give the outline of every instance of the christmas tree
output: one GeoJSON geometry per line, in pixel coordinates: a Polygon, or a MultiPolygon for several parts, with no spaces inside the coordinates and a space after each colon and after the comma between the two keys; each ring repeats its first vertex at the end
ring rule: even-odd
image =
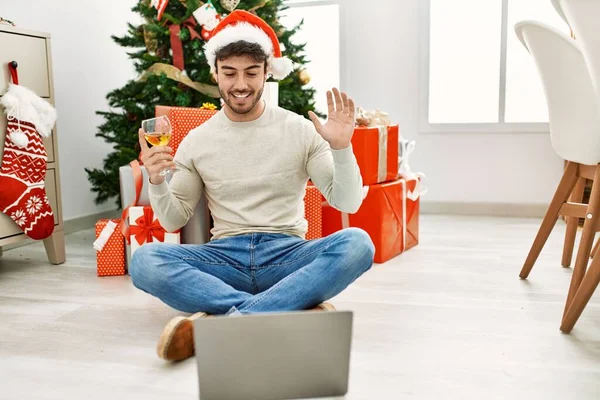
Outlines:
{"type": "Polygon", "coordinates": [[[199,0],[141,0],[132,10],[143,17],[144,23],[139,26],[128,24],[128,33],[122,37],[112,37],[120,46],[133,49],[129,54],[139,77],[129,81],[124,87],[109,92],[107,98],[111,112],[96,112],[105,119],[96,136],[113,145],[113,151],[104,158],[103,169],[85,169],[96,195],[95,204],[102,204],[115,196],[118,207],[120,202],[118,169],[138,157],[139,149],[137,132],[142,120],[154,117],[155,105],[190,107],[199,107],[208,102],[220,108],[219,92],[203,52],[205,40],[219,20],[235,9],[245,10],[256,14],[268,23],[277,33],[284,55],[294,62],[295,70],[284,79],[279,81],[279,106],[307,117],[309,110],[314,111],[314,89],[305,87],[309,78],[303,67],[308,61],[303,53],[304,44],[292,43],[292,37],[302,24],[286,30],[279,22],[278,15],[287,8],[282,0],[216,0],[205,3],[199,0]]]}

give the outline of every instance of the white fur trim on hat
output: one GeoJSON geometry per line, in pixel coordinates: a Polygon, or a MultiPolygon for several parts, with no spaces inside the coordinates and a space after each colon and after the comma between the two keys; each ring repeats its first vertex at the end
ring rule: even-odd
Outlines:
{"type": "Polygon", "coordinates": [[[229,44],[239,41],[244,41],[258,44],[268,57],[267,62],[267,72],[271,73],[274,79],[278,80],[283,78],[293,71],[293,65],[292,61],[285,57],[277,58],[273,58],[273,44],[268,36],[261,28],[246,22],[240,22],[235,25],[226,27],[213,36],[204,47],[205,56],[212,72],[215,73],[216,61],[216,52],[221,48],[229,44]]]}
{"type": "Polygon", "coordinates": [[[255,43],[259,45],[267,55],[271,56],[273,52],[273,45],[268,35],[261,29],[253,25],[246,22],[241,22],[233,26],[227,27],[220,31],[207,42],[204,48],[206,57],[211,69],[211,73],[215,71],[216,61],[216,52],[221,48],[231,43],[243,40],[250,43],[255,43]]]}

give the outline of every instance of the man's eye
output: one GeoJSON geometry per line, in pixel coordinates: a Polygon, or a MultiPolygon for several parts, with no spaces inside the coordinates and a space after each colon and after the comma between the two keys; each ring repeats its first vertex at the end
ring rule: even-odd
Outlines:
{"type": "Polygon", "coordinates": [[[248,76],[252,77],[256,77],[258,75],[255,73],[249,73],[248,76]]]}
{"type": "Polygon", "coordinates": [[[236,74],[226,74],[224,75],[228,77],[232,77],[236,74]]]}

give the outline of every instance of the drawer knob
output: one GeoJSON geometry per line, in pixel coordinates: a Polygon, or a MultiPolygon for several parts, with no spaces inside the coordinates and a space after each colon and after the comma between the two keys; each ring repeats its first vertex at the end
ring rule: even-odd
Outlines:
{"type": "Polygon", "coordinates": [[[18,67],[18,63],[15,61],[13,61],[12,60],[11,65],[13,68],[17,68],[18,67]]]}

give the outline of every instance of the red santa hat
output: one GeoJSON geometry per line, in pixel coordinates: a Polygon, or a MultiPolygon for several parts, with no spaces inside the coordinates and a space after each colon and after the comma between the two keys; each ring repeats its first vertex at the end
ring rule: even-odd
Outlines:
{"type": "Polygon", "coordinates": [[[287,76],[293,69],[293,64],[291,60],[282,56],[280,45],[277,37],[273,29],[263,20],[259,17],[249,12],[241,10],[235,10],[223,19],[212,32],[212,36],[205,46],[204,51],[212,72],[215,72],[216,60],[216,52],[221,48],[229,44],[239,41],[244,41],[258,44],[268,56],[267,63],[267,72],[271,74],[274,79],[279,80],[287,76]]]}

